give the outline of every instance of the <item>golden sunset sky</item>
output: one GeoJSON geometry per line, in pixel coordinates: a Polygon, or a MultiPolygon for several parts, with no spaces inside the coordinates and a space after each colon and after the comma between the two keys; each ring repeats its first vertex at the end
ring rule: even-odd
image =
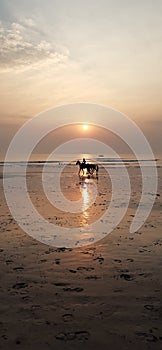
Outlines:
{"type": "Polygon", "coordinates": [[[99,0],[27,0],[0,0],[0,12],[1,16],[0,27],[0,131],[1,146],[0,151],[3,155],[11,138],[19,127],[27,120],[44,110],[63,104],[78,102],[86,102],[102,104],[118,110],[126,114],[139,125],[148,139],[155,153],[161,153],[162,118],[162,0],[156,0],[99,0]]]}

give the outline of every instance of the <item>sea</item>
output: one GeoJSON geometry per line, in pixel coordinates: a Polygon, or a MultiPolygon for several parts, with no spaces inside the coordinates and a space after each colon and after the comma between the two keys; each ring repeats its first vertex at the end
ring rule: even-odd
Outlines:
{"type": "Polygon", "coordinates": [[[156,155],[154,159],[143,155],[138,159],[132,154],[123,154],[116,157],[111,156],[113,155],[103,154],[82,154],[75,153],[71,154],[56,154],[51,157],[47,154],[33,154],[27,162],[22,159],[15,159],[7,161],[1,159],[0,164],[1,166],[5,165],[12,166],[18,165],[16,166],[42,166],[46,163],[46,166],[52,167],[60,165],[64,166],[67,165],[75,165],[78,159],[82,162],[83,158],[85,158],[87,163],[96,163],[105,167],[118,167],[123,166],[123,163],[126,167],[129,166],[139,166],[139,160],[142,166],[148,166],[155,165],[155,161],[157,167],[162,166],[162,155],[156,155]]]}

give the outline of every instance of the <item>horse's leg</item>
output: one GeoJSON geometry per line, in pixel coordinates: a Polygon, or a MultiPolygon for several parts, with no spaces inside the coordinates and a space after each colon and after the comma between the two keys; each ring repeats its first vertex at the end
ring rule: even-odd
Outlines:
{"type": "Polygon", "coordinates": [[[97,164],[96,167],[96,176],[98,180],[98,171],[99,169],[97,164]]]}
{"type": "Polygon", "coordinates": [[[88,165],[87,165],[86,169],[87,169],[88,174],[90,174],[90,169],[88,165]]]}

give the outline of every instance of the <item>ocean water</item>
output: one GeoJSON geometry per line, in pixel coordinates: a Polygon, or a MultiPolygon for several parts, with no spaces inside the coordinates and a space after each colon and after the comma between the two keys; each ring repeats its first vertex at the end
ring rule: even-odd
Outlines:
{"type": "MultiPolygon", "coordinates": [[[[82,162],[82,159],[85,158],[87,163],[97,163],[106,167],[117,167],[122,166],[123,162],[126,167],[129,166],[138,166],[139,162],[138,161],[133,154],[124,154],[119,156],[115,158],[111,155],[99,154],[81,154],[75,153],[77,154],[57,154],[56,153],[54,157],[50,157],[46,154],[33,154],[28,162],[28,166],[34,166],[32,165],[42,166],[45,164],[49,166],[65,165],[69,164],[70,165],[74,165],[78,159],[82,162]]],[[[139,159],[142,162],[142,166],[149,166],[153,165],[155,160],[157,166],[162,166],[162,155],[157,155],[154,160],[147,157],[143,156],[139,159]]],[[[27,164],[24,160],[15,160],[6,162],[1,160],[0,165],[8,165],[13,166],[11,165],[23,166],[27,164]]]]}

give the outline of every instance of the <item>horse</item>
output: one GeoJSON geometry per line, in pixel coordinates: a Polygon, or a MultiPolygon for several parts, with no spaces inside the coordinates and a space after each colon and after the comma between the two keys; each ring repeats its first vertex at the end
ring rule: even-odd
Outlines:
{"type": "Polygon", "coordinates": [[[76,163],[76,165],[79,165],[79,170],[78,174],[80,177],[80,172],[84,170],[85,169],[87,169],[87,172],[91,175],[93,175],[94,171],[96,171],[96,176],[98,176],[98,172],[99,168],[97,164],[83,163],[82,163],[78,160],[76,163]]]}

